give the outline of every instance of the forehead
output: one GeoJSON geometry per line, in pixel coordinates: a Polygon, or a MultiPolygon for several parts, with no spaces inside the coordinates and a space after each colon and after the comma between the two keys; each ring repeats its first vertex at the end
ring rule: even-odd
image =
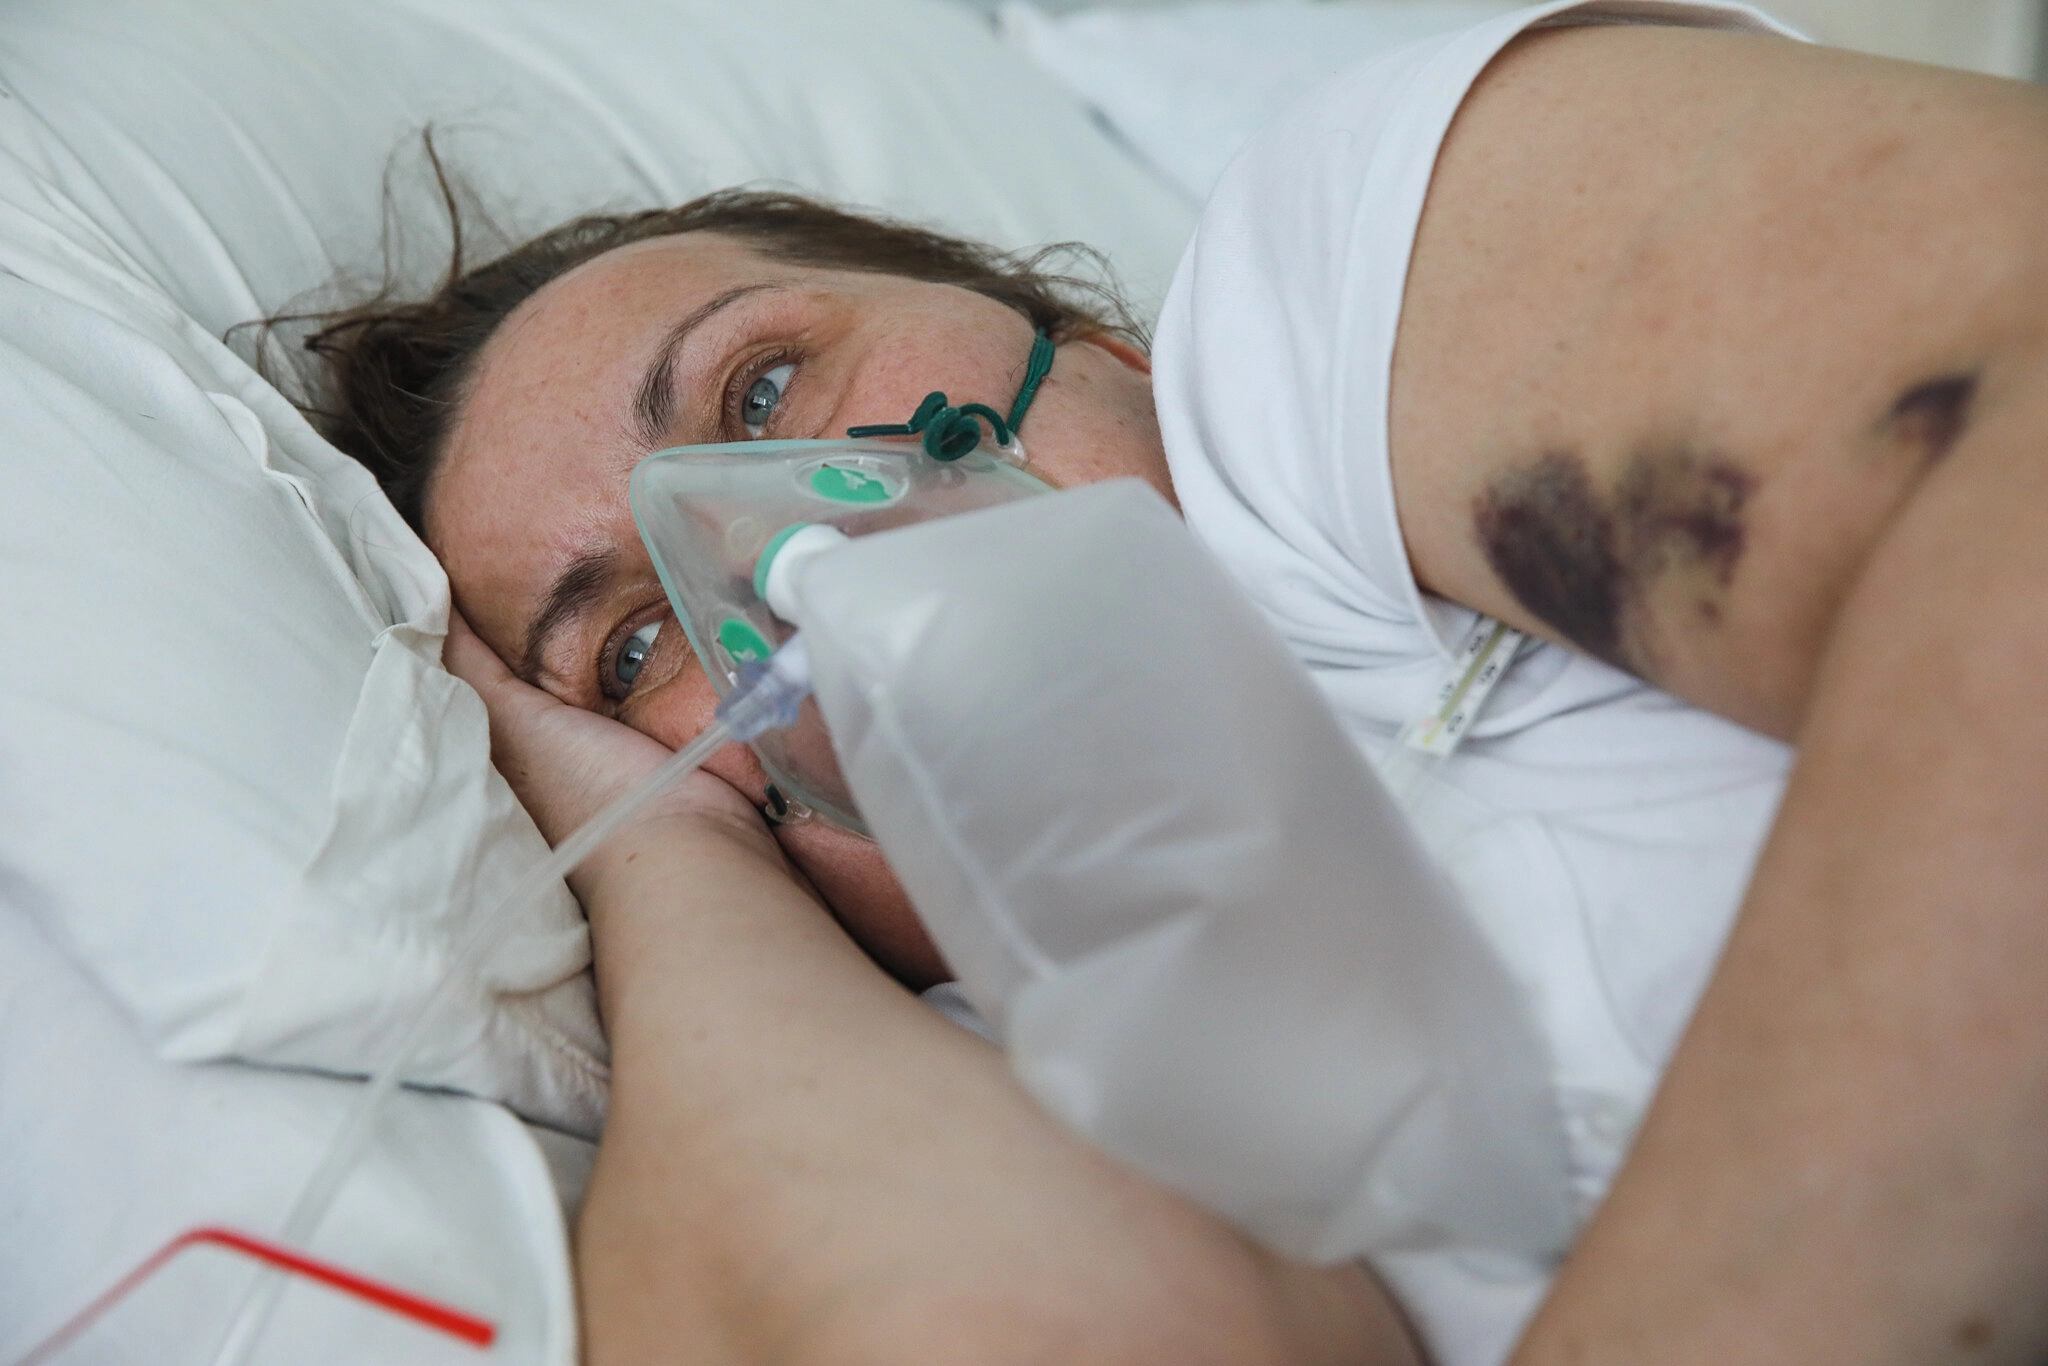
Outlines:
{"type": "Polygon", "coordinates": [[[426,501],[426,538],[444,563],[474,624],[496,645],[517,627],[509,611],[540,568],[631,532],[624,488],[641,450],[623,402],[635,392],[642,372],[675,318],[735,287],[794,279],[800,272],[768,261],[733,240],[700,232],[631,244],[585,263],[545,286],[516,310],[484,347],[426,501]]]}
{"type": "Polygon", "coordinates": [[[700,233],[632,243],[583,264],[541,288],[510,315],[481,350],[444,458],[447,474],[478,452],[489,452],[494,464],[555,449],[556,426],[589,427],[589,436],[608,436],[602,424],[617,424],[619,415],[604,405],[621,383],[634,384],[660,333],[676,316],[737,286],[786,280],[797,274],[726,238],[700,233]],[[537,441],[536,425],[551,429],[537,441]]]}

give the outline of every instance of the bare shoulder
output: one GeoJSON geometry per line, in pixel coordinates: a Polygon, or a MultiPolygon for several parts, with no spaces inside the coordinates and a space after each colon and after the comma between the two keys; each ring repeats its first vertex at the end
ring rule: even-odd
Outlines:
{"type": "Polygon", "coordinates": [[[1933,466],[1966,452],[1979,427],[2048,381],[2048,98],[2032,87],[1750,35],[1671,28],[1597,27],[1534,32],[1507,49],[1470,93],[1440,157],[1410,269],[1394,371],[1392,443],[1397,497],[1411,557],[1425,587],[1604,657],[1745,724],[1793,735],[1831,619],[1870,552],[1933,466]]]}

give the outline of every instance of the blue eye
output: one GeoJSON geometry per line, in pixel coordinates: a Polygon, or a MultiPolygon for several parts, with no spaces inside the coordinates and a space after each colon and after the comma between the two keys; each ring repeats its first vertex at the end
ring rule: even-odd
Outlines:
{"type": "Polygon", "coordinates": [[[620,647],[614,662],[614,674],[621,688],[629,691],[650,657],[662,623],[657,621],[648,624],[632,634],[620,647]]]}
{"type": "Polygon", "coordinates": [[[760,438],[771,414],[781,400],[794,369],[794,364],[783,364],[770,369],[754,380],[742,397],[739,407],[740,419],[750,438],[760,438]]]}

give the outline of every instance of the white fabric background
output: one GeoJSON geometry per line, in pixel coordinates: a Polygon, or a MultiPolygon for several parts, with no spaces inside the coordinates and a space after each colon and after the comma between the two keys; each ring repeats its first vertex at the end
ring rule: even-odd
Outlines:
{"type": "Polygon", "coordinates": [[[1367,3],[1331,3],[1327,0],[1200,0],[1174,5],[1087,7],[1056,14],[1027,0],[1007,0],[995,12],[1000,33],[1089,103],[1130,146],[1197,202],[1206,198],[1225,166],[1258,129],[1316,82],[1357,62],[1410,41],[1476,24],[1515,9],[1514,0],[1371,0],[1367,3]]]}
{"type": "MultiPolygon", "coordinates": [[[[448,598],[442,573],[359,468],[326,446],[217,336],[237,321],[382,274],[388,165],[403,275],[429,278],[442,252],[415,138],[432,122],[454,167],[510,239],[587,209],[671,202],[723,183],[766,178],[1021,244],[1069,236],[1097,241],[1157,297],[1191,218],[1185,205],[1107,140],[1065,92],[999,45],[976,18],[935,0],[758,0],[354,0],[19,0],[0,13],[0,851],[0,961],[8,1023],[0,1064],[0,1360],[16,1353],[183,1224],[213,1218],[272,1230],[352,1089],[314,1078],[169,1064],[238,1058],[348,1074],[374,1066],[445,963],[452,944],[543,847],[491,767],[481,704],[437,664],[448,598]]],[[[528,1138],[489,1106],[406,1100],[318,1246],[347,1263],[450,1294],[478,1286],[519,1331],[505,1359],[565,1361],[573,1343],[560,1217],[528,1138]]],[[[497,938],[417,1074],[585,1134],[599,1123],[605,1078],[580,916],[562,891],[497,938]]],[[[130,1344],[75,1358],[126,1362],[149,1340],[170,1360],[225,1321],[212,1274],[129,1319],[130,1344]]],[[[279,1339],[279,1359],[412,1361],[404,1342],[322,1330],[279,1339]]]]}

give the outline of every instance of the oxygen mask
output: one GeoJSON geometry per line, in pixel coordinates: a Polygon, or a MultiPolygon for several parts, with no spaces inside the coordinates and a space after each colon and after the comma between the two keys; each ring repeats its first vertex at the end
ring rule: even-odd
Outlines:
{"type": "MultiPolygon", "coordinates": [[[[851,428],[841,439],[761,440],[670,448],[645,458],[631,475],[631,508],[678,621],[721,700],[740,687],[797,628],[776,614],[768,600],[768,571],[780,552],[821,536],[858,537],[1051,491],[1027,470],[1017,430],[1053,358],[1053,344],[1041,330],[1034,343],[1024,383],[1007,417],[979,403],[950,407],[943,392],[930,394],[906,424],[851,428]]],[[[806,808],[848,829],[868,834],[843,777],[815,701],[806,701],[796,725],[760,734],[750,743],[778,794],[799,816],[806,808]]]]}

